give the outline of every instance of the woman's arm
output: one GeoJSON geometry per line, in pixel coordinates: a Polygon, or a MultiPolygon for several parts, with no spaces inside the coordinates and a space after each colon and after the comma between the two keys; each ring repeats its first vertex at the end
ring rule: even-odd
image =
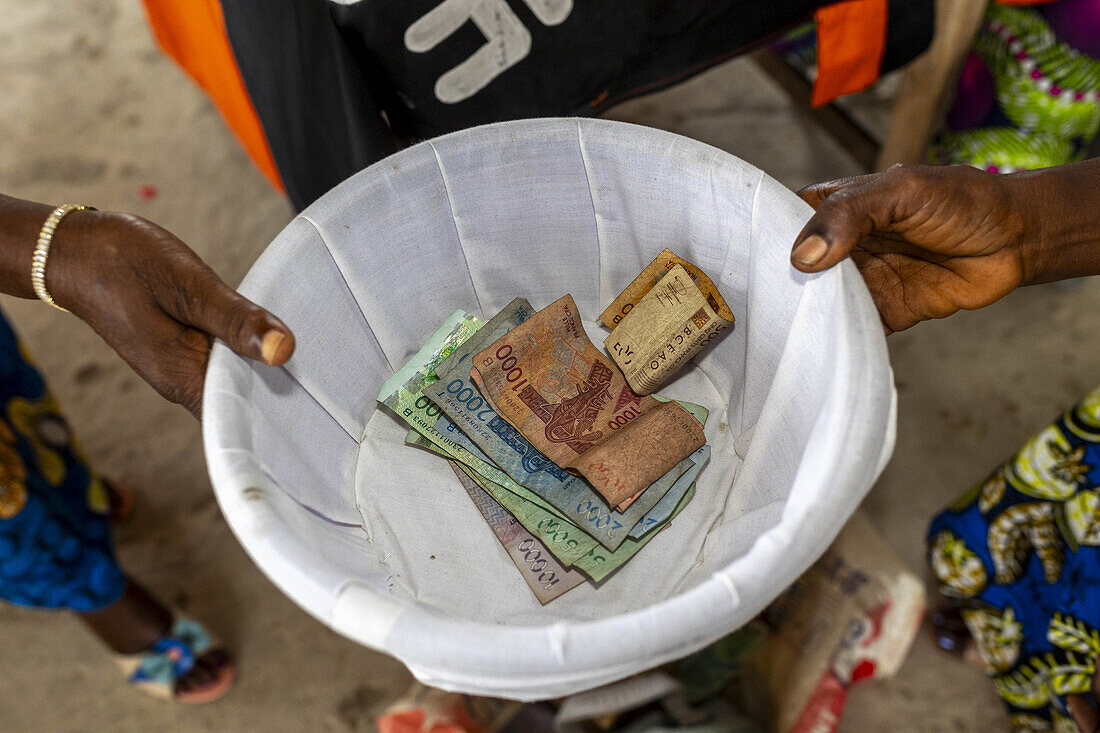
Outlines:
{"type": "Polygon", "coordinates": [[[1100,159],[1036,171],[1001,176],[962,166],[896,166],[886,172],[810,186],[799,194],[817,210],[797,238],[792,252],[792,265],[805,272],[820,272],[850,255],[866,281],[888,332],[904,329],[920,321],[988,305],[1019,286],[1100,273],[1100,159]]]}
{"type": "MultiPolygon", "coordinates": [[[[31,258],[39,232],[52,210],[49,206],[13,198],[0,194],[0,292],[24,298],[36,297],[31,285],[31,258]]],[[[66,232],[74,226],[74,220],[89,212],[72,212],[60,225],[66,232]]]]}
{"type": "Polygon", "coordinates": [[[1009,174],[1010,184],[1019,189],[1018,199],[1026,210],[1030,256],[1033,263],[1033,277],[1023,284],[1034,284],[1090,275],[1100,274],[1100,158],[1083,162],[1039,170],[1009,174]]]}
{"type": "MultiPolygon", "coordinates": [[[[167,231],[139,217],[114,212],[74,211],[65,216],[55,231],[46,268],[46,286],[56,303],[84,320],[162,395],[199,415],[204,377],[212,339],[219,338],[241,355],[273,365],[283,364],[293,352],[295,341],[292,333],[280,320],[230,289],[192,250],[167,231]]],[[[32,256],[39,232],[53,207],[0,195],[0,292],[26,298],[35,297],[30,278],[32,256]]]]}

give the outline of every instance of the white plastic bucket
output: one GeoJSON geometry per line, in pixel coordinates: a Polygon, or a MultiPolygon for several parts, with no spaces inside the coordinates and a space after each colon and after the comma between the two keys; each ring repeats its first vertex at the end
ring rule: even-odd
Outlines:
{"type": "Polygon", "coordinates": [[[297,352],[285,368],[265,368],[216,344],[206,382],[204,438],[214,488],[228,522],[255,562],[288,596],[331,628],[361,643],[397,657],[426,684],[471,693],[523,699],[550,698],[596,687],[695,651],[750,620],[824,551],[880,473],[894,446],[895,394],[880,322],[861,278],[850,262],[819,276],[801,275],[788,265],[789,248],[811,209],[760,170],[708,145],[653,129],[599,120],[543,119],[472,128],[411,147],[351,177],[293,220],[261,256],[241,286],[244,293],[282,317],[298,336],[297,352]],[[737,317],[736,327],[661,392],[703,403],[712,410],[706,433],[714,451],[688,507],[625,567],[598,588],[585,584],[541,608],[445,462],[401,443],[407,426],[374,403],[380,386],[457,307],[488,317],[521,294],[539,308],[571,292],[594,335],[599,312],[665,246],[699,265],[716,282],[737,317]]]}

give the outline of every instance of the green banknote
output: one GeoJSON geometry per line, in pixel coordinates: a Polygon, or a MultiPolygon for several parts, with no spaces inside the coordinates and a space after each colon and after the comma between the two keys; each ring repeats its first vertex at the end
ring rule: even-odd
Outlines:
{"type": "MultiPolygon", "coordinates": [[[[536,507],[523,506],[523,502],[502,487],[494,484],[465,466],[460,465],[464,472],[484,490],[495,498],[558,557],[554,544],[563,544],[558,538],[568,545],[568,536],[562,528],[569,523],[559,517],[553,517],[536,507]]],[[[660,532],[650,531],[640,538],[628,538],[614,553],[594,542],[590,550],[569,563],[573,569],[580,570],[595,582],[599,583],[628,561],[660,532]]],[[[422,447],[446,458],[447,454],[418,432],[410,430],[405,439],[406,444],[422,447]]],[[[695,486],[693,482],[676,505],[665,525],[681,512],[694,496],[695,486]]]]}
{"type": "MultiPolygon", "coordinates": [[[[518,496],[481,475],[464,464],[458,464],[463,471],[510,513],[564,565],[571,566],[579,559],[588,555],[599,545],[596,541],[560,516],[518,496]]],[[[443,448],[433,443],[429,438],[415,430],[410,430],[405,439],[406,444],[424,448],[445,458],[452,458],[443,448]]]]}
{"type": "Polygon", "coordinates": [[[506,489],[554,514],[558,514],[557,510],[541,497],[515,482],[502,471],[464,434],[454,424],[431,399],[423,393],[426,386],[437,381],[433,369],[484,324],[474,316],[459,310],[448,317],[416,355],[385,382],[376,399],[388,407],[407,423],[445,451],[449,457],[470,467],[483,476],[506,489]]]}
{"type": "MultiPolygon", "coordinates": [[[[465,445],[472,454],[485,456],[489,462],[517,483],[535,494],[609,550],[614,552],[629,535],[640,536],[666,519],[698,472],[693,457],[685,459],[629,502],[629,507],[609,508],[602,497],[583,479],[564,470],[532,446],[527,439],[503,419],[482,396],[469,376],[472,356],[529,318],[534,310],[526,300],[517,297],[434,368],[437,381],[426,383],[423,394],[432,399],[462,434],[446,433],[449,437],[465,445]],[[667,493],[694,469],[693,473],[677,496],[668,500],[664,512],[651,512],[667,493]]],[[[682,404],[701,423],[705,423],[707,410],[701,406],[682,404]]],[[[497,476],[481,474],[489,480],[500,483],[497,476]]]]}
{"type": "MultiPolygon", "coordinates": [[[[651,531],[639,538],[629,537],[614,552],[610,552],[600,545],[595,546],[589,553],[574,563],[573,568],[579,570],[589,576],[594,582],[599,583],[629,560],[643,548],[646,544],[661,532],[651,531]]],[[[680,500],[665,525],[671,522],[690,501],[696,491],[694,482],[680,500]]]]}
{"type": "MultiPolygon", "coordinates": [[[[652,530],[641,537],[629,537],[614,551],[608,550],[570,521],[541,497],[517,483],[500,469],[450,421],[435,403],[424,394],[425,387],[438,381],[433,369],[482,327],[483,323],[473,315],[456,310],[408,363],[395,373],[382,387],[377,398],[412,427],[405,441],[459,462],[469,469],[466,473],[509,512],[565,565],[574,565],[598,583],[632,557],[658,532],[652,530]]],[[[671,516],[678,514],[694,494],[693,484],[676,504],[671,516]]],[[[706,419],[706,408],[684,404],[701,422],[706,419]]],[[[649,524],[655,530],[665,522],[661,521],[649,524]]]]}

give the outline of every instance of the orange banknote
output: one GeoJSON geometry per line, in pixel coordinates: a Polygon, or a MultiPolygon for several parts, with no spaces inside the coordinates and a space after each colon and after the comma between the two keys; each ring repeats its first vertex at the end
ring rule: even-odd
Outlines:
{"type": "Polygon", "coordinates": [[[584,331],[580,315],[571,295],[565,295],[475,355],[469,375],[495,409],[535,447],[559,466],[575,469],[614,507],[646,488],[706,442],[702,425],[680,405],[634,394],[616,366],[591,343],[584,331]]]}

